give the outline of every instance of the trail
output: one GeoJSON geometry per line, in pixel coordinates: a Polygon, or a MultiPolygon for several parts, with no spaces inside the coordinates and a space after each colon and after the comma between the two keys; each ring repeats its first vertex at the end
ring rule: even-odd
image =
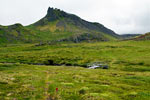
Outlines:
{"type": "Polygon", "coordinates": [[[45,84],[45,91],[44,92],[45,96],[44,100],[52,100],[50,98],[50,94],[48,92],[50,81],[49,83],[49,78],[50,76],[49,71],[46,71],[45,84]]]}

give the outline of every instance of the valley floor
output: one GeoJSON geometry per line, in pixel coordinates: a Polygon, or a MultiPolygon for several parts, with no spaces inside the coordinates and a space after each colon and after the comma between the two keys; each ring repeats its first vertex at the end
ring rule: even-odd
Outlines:
{"type": "Polygon", "coordinates": [[[149,45],[150,41],[143,41],[139,42],[131,41],[126,41],[124,42],[114,42],[92,43],[70,44],[44,45],[42,46],[35,46],[35,44],[28,44],[8,45],[4,45],[0,47],[0,100],[149,100],[150,96],[150,49],[149,45]],[[84,68],[88,63],[97,62],[97,61],[104,62],[110,66],[110,69],[90,69],[84,68]],[[53,66],[61,63],[62,66],[53,66]],[[32,65],[36,63],[38,65],[32,65]],[[55,64],[52,66],[49,64],[55,64]]]}
{"type": "Polygon", "coordinates": [[[0,64],[0,100],[149,100],[150,96],[150,73],[148,72],[130,72],[114,70],[92,69],[88,69],[77,67],[66,67],[60,66],[62,67],[54,66],[38,66],[34,65],[16,64],[0,64]],[[56,88],[58,88],[58,91],[56,91],[56,88]]]}

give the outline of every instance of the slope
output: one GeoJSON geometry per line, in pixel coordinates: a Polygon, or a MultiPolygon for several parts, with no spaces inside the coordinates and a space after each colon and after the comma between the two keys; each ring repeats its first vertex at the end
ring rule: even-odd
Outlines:
{"type": "Polygon", "coordinates": [[[146,33],[142,35],[138,36],[132,39],[135,40],[150,40],[150,32],[149,32],[147,33],[146,33]]]}
{"type": "Polygon", "coordinates": [[[32,43],[34,41],[38,40],[34,38],[36,38],[36,35],[30,30],[26,28],[20,24],[13,24],[15,25],[5,26],[0,26],[0,43],[21,43],[19,42],[23,43],[27,43],[25,42],[32,43]]]}

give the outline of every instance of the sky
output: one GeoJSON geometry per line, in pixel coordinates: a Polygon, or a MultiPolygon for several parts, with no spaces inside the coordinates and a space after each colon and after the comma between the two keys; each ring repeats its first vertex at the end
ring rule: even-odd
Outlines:
{"type": "Polygon", "coordinates": [[[0,25],[9,25],[17,23],[20,23],[26,26],[27,25],[31,24],[39,20],[45,16],[47,12],[48,7],[52,7],[60,9],[65,11],[69,13],[75,14],[84,19],[91,22],[98,22],[100,23],[119,34],[130,34],[143,33],[150,32],[150,0],[0,0],[0,25]]]}

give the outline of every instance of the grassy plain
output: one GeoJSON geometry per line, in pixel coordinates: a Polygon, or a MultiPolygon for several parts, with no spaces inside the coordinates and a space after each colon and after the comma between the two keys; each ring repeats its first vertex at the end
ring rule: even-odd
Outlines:
{"type": "Polygon", "coordinates": [[[0,46],[0,100],[149,100],[150,96],[150,46],[149,48],[150,41],[118,41],[114,42],[108,42],[86,43],[75,44],[71,43],[67,44],[66,43],[51,45],[35,46],[35,44],[9,44],[0,46]],[[89,69],[85,68],[88,63],[93,63],[95,62],[103,62],[110,66],[109,69],[89,69]],[[52,66],[50,61],[53,61],[54,66],[52,66]],[[55,66],[57,65],[63,65],[61,66],[55,66]],[[58,91],[55,89],[58,88],[58,91]]]}

